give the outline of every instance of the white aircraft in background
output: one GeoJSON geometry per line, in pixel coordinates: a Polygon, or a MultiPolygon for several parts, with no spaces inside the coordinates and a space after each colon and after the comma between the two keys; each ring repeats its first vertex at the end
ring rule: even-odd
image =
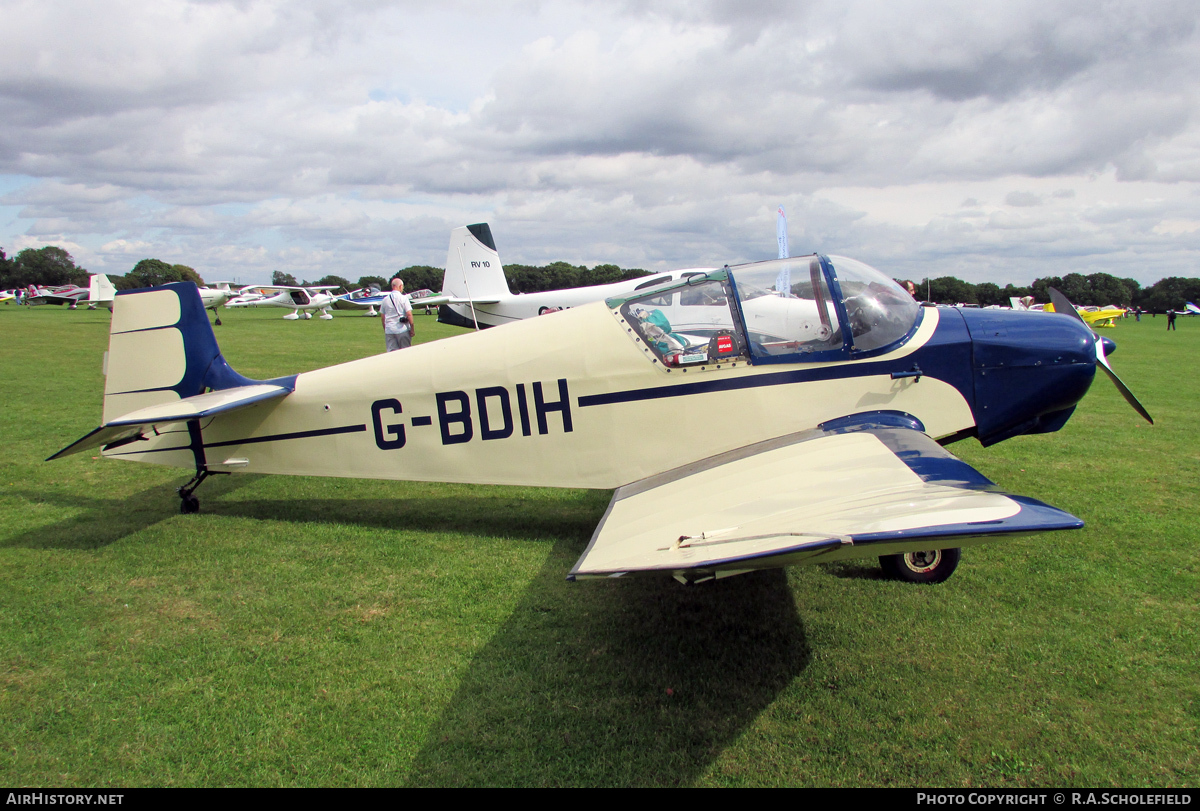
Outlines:
{"type": "Polygon", "coordinates": [[[424,287],[415,291],[408,295],[411,304],[414,308],[419,307],[424,308],[424,311],[427,315],[432,307],[438,307],[447,301],[449,297],[433,291],[424,287]]]}
{"type": "Polygon", "coordinates": [[[326,286],[307,286],[255,285],[253,289],[263,291],[280,291],[277,293],[248,303],[228,306],[267,306],[289,308],[294,311],[282,317],[286,320],[311,319],[313,310],[320,310],[322,320],[330,320],[334,317],[329,311],[338,297],[328,291],[338,289],[338,285],[326,286]]]}
{"type": "Polygon", "coordinates": [[[253,286],[247,286],[235,291],[231,291],[231,296],[225,304],[226,308],[237,308],[255,306],[263,300],[269,297],[261,288],[253,286]]]}
{"type": "Polygon", "coordinates": [[[115,287],[107,276],[103,274],[94,274],[89,277],[89,285],[87,301],[89,310],[101,307],[112,311],[114,299],[117,291],[115,287]]]}
{"type": "MultiPolygon", "coordinates": [[[[88,295],[86,301],[90,310],[101,307],[112,311],[114,298],[117,291],[109,278],[104,274],[94,274],[89,277],[88,295]]],[[[217,308],[228,300],[232,293],[230,281],[215,282],[213,287],[199,287],[198,291],[204,308],[212,311],[215,317],[215,325],[222,325],[217,308]]]]}
{"type": "Polygon", "coordinates": [[[199,292],[205,309],[213,312],[215,319],[215,325],[221,325],[218,309],[220,305],[225,304],[239,292],[234,289],[234,283],[227,281],[219,281],[214,283],[212,287],[200,287],[199,292]]]}
{"type": "MultiPolygon", "coordinates": [[[[509,323],[627,294],[692,275],[702,275],[713,268],[697,268],[678,270],[622,282],[515,295],[510,291],[489,225],[482,223],[455,228],[451,233],[438,320],[444,323],[478,329],[509,323]]],[[[419,306],[432,306],[432,302],[418,302],[419,306]]]]}
{"type": "Polygon", "coordinates": [[[66,305],[71,309],[76,309],[79,302],[87,299],[88,289],[72,284],[62,286],[48,287],[34,287],[34,294],[26,298],[26,303],[33,306],[45,304],[66,305]]]}

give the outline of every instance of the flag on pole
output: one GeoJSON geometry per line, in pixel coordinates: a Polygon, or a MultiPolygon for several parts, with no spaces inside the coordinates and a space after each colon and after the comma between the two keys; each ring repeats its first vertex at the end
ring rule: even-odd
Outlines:
{"type": "MultiPolygon", "coordinates": [[[[789,258],[786,215],[782,205],[778,209],[777,227],[778,257],[782,259],[789,258]]],[[[789,296],[791,284],[790,279],[790,265],[786,264],[780,270],[775,283],[775,289],[780,295],[789,296]]]]}

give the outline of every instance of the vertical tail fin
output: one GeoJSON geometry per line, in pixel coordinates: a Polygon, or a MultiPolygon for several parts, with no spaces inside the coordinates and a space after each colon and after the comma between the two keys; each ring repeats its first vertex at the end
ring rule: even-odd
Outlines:
{"type": "Polygon", "coordinates": [[[454,228],[451,234],[442,289],[442,293],[460,298],[485,299],[507,299],[511,295],[489,225],[484,223],[454,228]]]}
{"type": "Polygon", "coordinates": [[[195,283],[183,282],[152,288],[117,292],[114,302],[109,348],[105,360],[106,378],[103,411],[104,423],[139,409],[198,395],[209,389],[218,390],[257,383],[236,373],[222,357],[195,283]]]}
{"type": "Polygon", "coordinates": [[[111,309],[117,290],[105,274],[95,274],[89,277],[89,295],[87,301],[92,304],[106,304],[111,309]]]}

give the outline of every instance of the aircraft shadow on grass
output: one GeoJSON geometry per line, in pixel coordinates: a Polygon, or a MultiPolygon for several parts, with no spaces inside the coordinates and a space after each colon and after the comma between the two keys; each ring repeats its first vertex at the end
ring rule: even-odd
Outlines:
{"type": "MultiPolygon", "coordinates": [[[[204,514],[301,523],[336,523],[393,530],[398,527],[415,531],[556,540],[566,537],[579,539],[579,552],[608,503],[609,493],[600,491],[581,491],[573,498],[560,497],[539,502],[537,511],[531,511],[529,497],[473,496],[466,511],[463,499],[430,497],[298,499],[231,499],[226,497],[262,478],[253,474],[213,478],[204,505],[204,514]]],[[[92,497],[83,492],[9,491],[16,497],[79,511],[69,518],[1,539],[0,546],[65,549],[92,549],[106,546],[179,514],[177,498],[171,487],[158,484],[120,498],[92,497]]]]}
{"type": "MultiPolygon", "coordinates": [[[[380,529],[548,540],[556,541],[565,537],[574,538],[580,553],[608,503],[609,493],[600,491],[581,491],[577,497],[539,500],[516,496],[473,496],[467,499],[446,497],[347,498],[282,500],[224,500],[209,498],[204,507],[205,513],[267,520],[333,523],[380,529]]],[[[565,577],[568,567],[560,573],[565,577]]]]}
{"type": "Polygon", "coordinates": [[[855,580],[886,580],[891,579],[885,571],[881,568],[876,560],[870,559],[852,559],[825,564],[824,568],[829,575],[842,579],[855,580]]]}
{"type": "Polygon", "coordinates": [[[408,772],[408,785],[690,785],[720,756],[806,667],[812,655],[783,570],[761,571],[698,586],[679,586],[660,577],[571,584],[562,575],[580,550],[576,542],[561,541],[503,626],[474,659],[408,772]]]}
{"type": "MultiPolygon", "coordinates": [[[[577,497],[550,499],[531,512],[528,497],[475,496],[468,512],[459,498],[241,500],[228,497],[258,477],[238,475],[212,482],[205,513],[266,520],[332,522],[362,526],[500,537],[544,538],[555,543],[546,561],[503,626],[475,656],[405,777],[412,785],[672,785],[693,783],[720,756],[807,666],[811,652],[783,570],[762,571],[699,586],[684,587],[660,577],[569,583],[564,578],[607,502],[607,492],[581,491],[577,497]]],[[[78,511],[73,517],[10,537],[2,545],[62,549],[92,549],[112,544],[178,514],[171,489],[158,484],[123,498],[99,498],[80,494],[14,493],[78,511]]]]}
{"type": "MultiPolygon", "coordinates": [[[[71,492],[58,492],[43,490],[10,490],[11,495],[35,503],[48,503],[55,507],[79,511],[70,517],[0,539],[0,547],[21,547],[39,549],[93,549],[106,546],[149,528],[171,516],[178,514],[177,498],[169,487],[155,484],[140,491],[119,497],[88,496],[84,488],[73,488],[71,492]]],[[[223,477],[227,480],[214,485],[212,491],[226,494],[248,484],[249,477],[223,477]]]]}

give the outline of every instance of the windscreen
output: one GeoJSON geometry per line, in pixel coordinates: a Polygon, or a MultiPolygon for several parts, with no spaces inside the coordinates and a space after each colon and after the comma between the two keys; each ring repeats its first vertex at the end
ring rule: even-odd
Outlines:
{"type": "Polygon", "coordinates": [[[806,356],[842,349],[843,340],[837,314],[818,257],[814,255],[744,265],[730,269],[742,306],[751,355],[757,358],[793,357],[800,361],[806,356]]]}
{"type": "Polygon", "coordinates": [[[840,256],[830,256],[829,260],[833,265],[852,333],[854,350],[868,351],[886,346],[905,337],[915,324],[920,311],[920,305],[893,279],[860,261],[840,256]]]}

